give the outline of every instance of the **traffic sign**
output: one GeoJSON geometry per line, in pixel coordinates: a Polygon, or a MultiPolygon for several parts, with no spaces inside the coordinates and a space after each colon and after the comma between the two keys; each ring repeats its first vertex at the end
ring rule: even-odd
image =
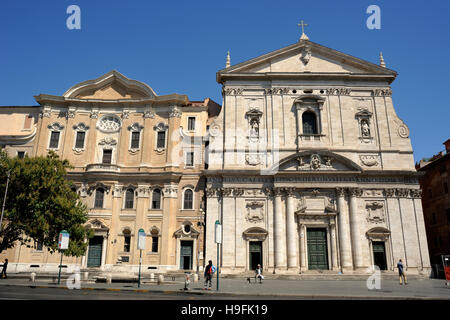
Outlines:
{"type": "Polygon", "coordinates": [[[146,239],[146,235],[144,229],[140,228],[138,232],[138,249],[141,250],[145,250],[146,239]]]}
{"type": "Polygon", "coordinates": [[[69,243],[70,234],[65,230],[62,230],[59,235],[58,247],[60,250],[64,250],[68,249],[69,243]]]}

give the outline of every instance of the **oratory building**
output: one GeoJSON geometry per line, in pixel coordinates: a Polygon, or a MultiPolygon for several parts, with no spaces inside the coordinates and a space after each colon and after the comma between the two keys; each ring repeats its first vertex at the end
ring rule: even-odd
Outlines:
{"type": "MultiPolygon", "coordinates": [[[[140,253],[137,247],[137,233],[142,227],[146,234],[146,247],[142,254],[142,271],[147,272],[165,272],[173,270],[196,270],[198,266],[203,267],[204,202],[203,197],[204,181],[201,175],[208,124],[220,111],[220,106],[208,98],[203,101],[190,101],[187,96],[178,94],[158,95],[146,84],[128,78],[116,71],[112,71],[100,77],[74,85],[61,96],[42,94],[34,97],[40,106],[24,108],[6,108],[0,114],[0,119],[10,122],[15,134],[24,136],[13,141],[3,129],[0,141],[10,156],[41,156],[53,151],[63,159],[68,159],[74,168],[67,174],[89,211],[86,227],[93,230],[94,237],[86,240],[89,244],[86,255],[79,258],[65,258],[63,263],[68,273],[76,267],[83,269],[117,272],[137,272],[140,253]]],[[[31,248],[19,245],[1,254],[0,259],[9,258],[9,271],[55,272],[58,268],[60,254],[51,254],[38,243],[34,243],[31,248]]]]}
{"type": "Polygon", "coordinates": [[[397,260],[402,259],[409,273],[429,274],[430,266],[418,178],[415,168],[408,126],[396,115],[390,86],[398,74],[387,68],[380,53],[380,66],[309,41],[304,32],[299,41],[289,46],[232,66],[228,56],[226,68],[217,72],[217,82],[223,85],[223,110],[210,126],[210,142],[209,167],[206,173],[207,214],[206,259],[216,261],[217,249],[214,239],[214,224],[219,219],[223,229],[220,253],[223,273],[233,274],[254,270],[259,263],[267,273],[295,274],[321,271],[327,273],[366,273],[369,266],[376,265],[382,270],[396,271],[397,260]]]}

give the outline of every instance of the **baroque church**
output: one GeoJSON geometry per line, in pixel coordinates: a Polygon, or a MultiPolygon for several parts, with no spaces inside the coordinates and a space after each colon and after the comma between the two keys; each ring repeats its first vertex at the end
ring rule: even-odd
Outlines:
{"type": "Polygon", "coordinates": [[[209,167],[206,173],[207,210],[206,259],[215,260],[217,248],[214,242],[214,224],[218,219],[223,227],[221,251],[221,272],[231,274],[254,270],[259,263],[267,273],[296,274],[308,272],[355,273],[366,273],[369,266],[377,265],[381,270],[394,271],[397,260],[402,259],[411,273],[429,274],[430,266],[418,178],[415,168],[408,128],[394,110],[390,85],[398,74],[387,68],[380,53],[381,64],[377,65],[312,42],[304,32],[299,41],[291,45],[233,66],[228,63],[226,68],[217,72],[216,81],[223,86],[223,110],[210,126],[210,140],[209,167]]]}
{"type": "MultiPolygon", "coordinates": [[[[0,145],[11,156],[40,156],[52,150],[75,166],[68,175],[89,211],[86,227],[95,231],[84,257],[67,259],[68,272],[74,268],[115,272],[135,273],[138,267],[137,232],[142,227],[148,235],[142,261],[144,272],[164,272],[201,269],[209,259],[218,262],[214,226],[218,220],[222,226],[222,237],[219,249],[221,274],[236,274],[250,272],[260,263],[266,273],[291,274],[322,272],[351,274],[367,272],[369,266],[376,265],[382,270],[393,272],[398,258],[404,261],[408,272],[429,275],[430,265],[419,186],[408,127],[395,113],[390,86],[398,74],[387,68],[380,53],[380,65],[374,64],[312,42],[303,32],[299,41],[289,46],[232,66],[228,54],[226,68],[217,72],[216,81],[222,85],[223,105],[219,105],[208,98],[203,101],[190,101],[186,95],[175,94],[159,96],[148,85],[112,71],[96,79],[78,83],[59,96],[42,94],[35,97],[39,107],[0,107],[0,120],[11,124],[0,132],[0,145]]],[[[38,242],[30,248],[18,246],[0,254],[0,259],[9,258],[11,271],[57,271],[60,255],[51,255],[38,242]]]]}

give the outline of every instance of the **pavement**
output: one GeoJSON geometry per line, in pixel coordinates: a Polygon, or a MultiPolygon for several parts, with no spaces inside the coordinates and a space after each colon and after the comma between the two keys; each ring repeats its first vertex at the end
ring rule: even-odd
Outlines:
{"type": "MultiPolygon", "coordinates": [[[[207,299],[211,299],[213,295],[222,297],[240,297],[244,298],[253,297],[276,299],[349,299],[428,300],[450,300],[450,286],[446,286],[446,280],[434,279],[410,278],[407,285],[399,285],[398,278],[381,276],[380,285],[375,289],[367,289],[367,278],[351,278],[339,280],[324,278],[320,280],[316,279],[285,279],[269,278],[260,283],[248,283],[245,278],[227,278],[219,279],[219,291],[214,277],[212,290],[203,290],[203,280],[190,283],[188,290],[184,290],[184,281],[167,281],[160,284],[145,279],[139,288],[136,282],[123,282],[101,283],[90,281],[81,281],[80,290],[112,291],[119,292],[123,291],[139,293],[150,293],[167,295],[167,299],[171,299],[171,296],[181,293],[198,297],[203,296],[207,299]]],[[[21,278],[0,279],[0,293],[6,291],[12,287],[51,288],[61,288],[69,290],[66,279],[62,279],[60,286],[52,279],[38,279],[34,282],[21,278]]]]}

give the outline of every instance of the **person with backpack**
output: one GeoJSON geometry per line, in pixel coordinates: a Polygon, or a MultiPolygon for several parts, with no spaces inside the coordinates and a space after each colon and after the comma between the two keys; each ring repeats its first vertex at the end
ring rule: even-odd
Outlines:
{"type": "Polygon", "coordinates": [[[398,284],[402,285],[402,279],[403,277],[403,282],[406,286],[407,284],[407,280],[406,275],[405,273],[403,264],[401,258],[397,264],[397,266],[399,273],[400,283],[398,284]]]}
{"type": "Polygon", "coordinates": [[[212,260],[210,260],[209,259],[208,264],[205,268],[204,274],[205,280],[204,286],[204,290],[211,290],[212,284],[212,277],[216,269],[216,267],[212,264],[212,260]]]}

